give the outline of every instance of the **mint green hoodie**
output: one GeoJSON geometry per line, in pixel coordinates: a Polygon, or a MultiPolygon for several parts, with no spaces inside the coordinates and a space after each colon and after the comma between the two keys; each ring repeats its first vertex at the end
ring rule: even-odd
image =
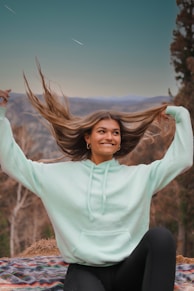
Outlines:
{"type": "Polygon", "coordinates": [[[165,113],[173,115],[176,121],[176,133],[173,141],[165,155],[161,160],[157,160],[148,165],[141,164],[136,166],[121,165],[114,159],[95,165],[92,161],[88,160],[73,162],[72,161],[50,164],[39,163],[27,159],[13,138],[9,122],[5,116],[5,108],[0,108],[0,163],[3,171],[18,181],[41,198],[50,218],[55,232],[57,244],[62,256],[66,262],[97,266],[108,266],[123,260],[133,251],[149,227],[150,206],[152,195],[163,188],[178,175],[193,165],[193,137],[189,114],[185,108],[181,107],[169,106],[165,113]]]}

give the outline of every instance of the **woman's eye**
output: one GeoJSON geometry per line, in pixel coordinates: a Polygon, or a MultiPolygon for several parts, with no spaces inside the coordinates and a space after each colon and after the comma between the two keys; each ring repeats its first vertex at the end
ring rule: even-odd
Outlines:
{"type": "Polygon", "coordinates": [[[104,133],[106,131],[102,130],[97,131],[100,133],[104,133]]]}
{"type": "Polygon", "coordinates": [[[120,135],[120,132],[119,131],[115,131],[114,134],[115,135],[120,135]]]}

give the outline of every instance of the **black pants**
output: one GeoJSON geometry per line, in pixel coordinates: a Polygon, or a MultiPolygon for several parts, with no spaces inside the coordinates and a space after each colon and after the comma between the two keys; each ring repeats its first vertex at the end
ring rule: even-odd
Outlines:
{"type": "Polygon", "coordinates": [[[147,232],[130,256],[118,264],[108,267],[94,267],[75,264],[71,264],[68,269],[66,278],[64,284],[64,291],[174,291],[174,285],[175,275],[176,257],[175,242],[170,232],[164,228],[153,228],[147,232]]]}

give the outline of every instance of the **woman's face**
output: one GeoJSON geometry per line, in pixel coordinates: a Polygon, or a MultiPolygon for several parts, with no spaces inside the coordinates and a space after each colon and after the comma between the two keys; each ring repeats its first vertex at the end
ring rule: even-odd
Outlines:
{"type": "Polygon", "coordinates": [[[105,161],[113,159],[112,158],[114,153],[116,153],[120,148],[121,138],[120,127],[118,122],[112,119],[104,119],[100,121],[92,128],[92,130],[91,134],[87,134],[85,135],[85,139],[86,143],[90,146],[91,150],[91,159],[94,163],[98,164],[105,161]]]}

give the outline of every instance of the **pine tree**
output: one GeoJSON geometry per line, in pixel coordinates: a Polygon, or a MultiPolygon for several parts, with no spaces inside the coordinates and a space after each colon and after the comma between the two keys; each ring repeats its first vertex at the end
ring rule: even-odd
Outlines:
{"type": "Polygon", "coordinates": [[[179,13],[177,14],[176,23],[176,28],[173,32],[173,41],[170,48],[171,52],[171,59],[174,66],[175,71],[176,75],[176,79],[180,82],[180,84],[184,86],[188,83],[193,82],[193,74],[191,68],[191,64],[194,59],[194,0],[176,0],[177,5],[179,9],[179,13]]]}
{"type": "MultiPolygon", "coordinates": [[[[171,52],[171,58],[176,74],[175,78],[179,82],[180,86],[178,94],[174,97],[174,104],[179,106],[180,104],[189,110],[193,127],[194,129],[194,0],[176,0],[179,11],[176,18],[176,28],[173,32],[173,41],[170,48],[171,52]]],[[[183,255],[194,255],[194,244],[192,234],[194,230],[194,202],[193,198],[194,192],[194,183],[193,181],[194,167],[193,167],[183,175],[180,175],[176,180],[179,186],[180,197],[179,206],[180,213],[178,231],[178,237],[182,237],[182,246],[179,244],[180,250],[184,251],[183,255]]]]}
{"type": "Polygon", "coordinates": [[[180,86],[179,91],[174,100],[175,105],[181,105],[187,108],[190,112],[193,127],[194,129],[194,0],[176,0],[177,5],[179,9],[176,19],[176,28],[173,32],[173,41],[170,48],[171,52],[171,58],[176,74],[175,78],[179,81],[180,86]]]}

